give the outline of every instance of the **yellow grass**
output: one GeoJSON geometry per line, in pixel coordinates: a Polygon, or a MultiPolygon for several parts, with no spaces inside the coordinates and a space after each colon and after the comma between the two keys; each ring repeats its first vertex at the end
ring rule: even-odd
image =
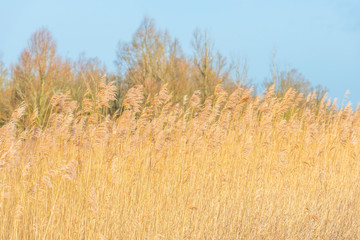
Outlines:
{"type": "Polygon", "coordinates": [[[250,94],[251,90],[238,89],[229,97],[219,85],[213,97],[201,104],[197,94],[180,104],[172,104],[165,85],[153,103],[144,103],[141,86],[129,91],[124,102],[124,110],[118,119],[75,110],[74,103],[60,94],[52,100],[53,108],[49,124],[43,130],[34,124],[22,132],[15,127],[25,108],[20,107],[9,123],[0,129],[0,239],[360,239],[360,144],[360,110],[354,111],[348,106],[339,111],[329,102],[316,104],[313,95],[305,99],[290,89],[282,100],[273,96],[273,88],[263,97],[252,98],[250,94]]]}

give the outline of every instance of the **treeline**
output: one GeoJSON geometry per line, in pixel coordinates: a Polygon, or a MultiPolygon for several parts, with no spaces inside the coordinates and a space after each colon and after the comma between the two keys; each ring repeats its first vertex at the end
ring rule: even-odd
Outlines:
{"type": "MultiPolygon", "coordinates": [[[[25,127],[31,122],[41,126],[46,125],[52,112],[62,107],[50,104],[54,95],[59,96],[59,92],[69,94],[76,103],[73,107],[79,109],[84,115],[94,111],[101,117],[109,114],[116,118],[123,110],[123,99],[128,90],[137,85],[142,85],[147,104],[151,103],[158,93],[162,86],[166,85],[167,89],[172,93],[172,102],[181,102],[197,90],[203,100],[214,94],[216,84],[221,84],[229,94],[239,87],[246,88],[251,87],[247,80],[246,66],[242,66],[229,61],[222,55],[214,50],[213,44],[208,34],[199,30],[195,31],[192,42],[193,50],[193,56],[186,56],[177,40],[172,38],[169,34],[156,28],[153,20],[145,18],[133,36],[132,41],[127,43],[119,43],[116,62],[117,68],[117,73],[110,73],[98,59],[81,56],[78,60],[74,61],[62,58],[58,53],[56,44],[48,29],[41,29],[33,34],[30,39],[27,47],[22,53],[17,63],[6,69],[4,64],[0,61],[0,126],[9,121],[15,109],[22,104],[26,105],[26,112],[21,125],[25,127]],[[101,103],[106,101],[106,107],[101,103]]],[[[326,90],[320,86],[313,88],[310,83],[299,73],[295,70],[280,72],[274,67],[271,79],[263,83],[265,88],[275,83],[275,92],[279,97],[284,96],[288,89],[292,88],[305,95],[315,92],[319,102],[326,94],[326,90]]]]}

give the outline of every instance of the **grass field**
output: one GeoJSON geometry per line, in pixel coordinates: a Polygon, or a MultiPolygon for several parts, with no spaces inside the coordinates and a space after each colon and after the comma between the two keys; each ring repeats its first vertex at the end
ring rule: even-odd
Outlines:
{"type": "MultiPolygon", "coordinates": [[[[10,121],[0,129],[0,239],[360,239],[360,110],[353,110],[351,106],[336,107],[335,102],[325,99],[317,103],[314,95],[304,96],[290,89],[284,97],[275,97],[273,86],[265,94],[254,97],[249,89],[238,88],[229,96],[219,84],[216,88],[214,95],[202,101],[198,91],[177,105],[171,102],[171,95],[165,85],[151,103],[144,99],[142,87],[138,85],[127,92],[119,118],[106,115],[106,105],[112,98],[111,85],[107,85],[99,94],[99,105],[103,111],[92,111],[94,107],[91,102],[74,103],[67,94],[58,94],[53,97],[49,123],[42,128],[34,122],[24,129],[17,127],[25,111],[26,102],[15,111],[10,121]]],[[[38,116],[35,110],[33,120],[38,116]]]]}

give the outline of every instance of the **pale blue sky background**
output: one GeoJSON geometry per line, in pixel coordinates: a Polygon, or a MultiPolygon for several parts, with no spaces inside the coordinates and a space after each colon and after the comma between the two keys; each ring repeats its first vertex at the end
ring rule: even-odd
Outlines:
{"type": "Polygon", "coordinates": [[[226,56],[246,59],[249,67],[249,76],[255,84],[261,84],[265,78],[270,78],[270,66],[274,49],[277,51],[277,62],[281,69],[297,68],[313,85],[321,84],[329,88],[331,97],[337,97],[341,100],[347,88],[351,91],[350,100],[355,104],[360,101],[360,0],[289,0],[267,1],[263,0],[235,1],[228,0],[216,1],[144,1],[113,1],[107,0],[97,1],[85,0],[81,1],[71,0],[52,1],[48,0],[0,0],[0,56],[7,66],[16,62],[32,33],[41,27],[46,27],[50,30],[57,42],[59,53],[65,57],[77,59],[80,53],[85,52],[88,57],[97,57],[105,63],[109,70],[115,70],[114,62],[118,40],[129,41],[141,22],[144,16],[152,17],[159,29],[168,30],[172,37],[178,38],[185,52],[191,54],[191,42],[193,31],[197,28],[209,30],[215,44],[215,48],[226,56]]]}

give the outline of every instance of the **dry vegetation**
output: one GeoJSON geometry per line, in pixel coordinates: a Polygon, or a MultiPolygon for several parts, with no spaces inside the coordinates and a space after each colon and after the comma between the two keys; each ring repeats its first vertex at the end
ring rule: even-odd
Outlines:
{"type": "MultiPolygon", "coordinates": [[[[0,234],[1,239],[354,239],[360,238],[360,187],[359,166],[360,110],[354,111],[348,106],[339,111],[330,101],[317,104],[312,94],[305,98],[291,89],[281,98],[274,96],[274,86],[270,87],[263,97],[252,97],[249,89],[238,88],[229,96],[221,85],[216,86],[214,95],[207,98],[203,105],[197,91],[182,103],[174,104],[165,84],[153,101],[148,103],[144,98],[143,87],[138,85],[128,91],[123,102],[123,112],[116,119],[84,109],[77,111],[76,104],[67,94],[57,93],[51,100],[51,115],[48,125],[42,129],[34,123],[24,130],[17,130],[16,126],[25,111],[25,105],[21,106],[14,112],[10,121],[0,129],[0,195],[0,234]]],[[[114,97],[113,83],[103,83],[98,92],[99,106],[105,108],[114,97]]],[[[84,97],[83,107],[94,108],[84,97]]],[[[36,118],[36,110],[31,118],[36,118]]]]}
{"type": "Polygon", "coordinates": [[[0,239],[360,239],[360,107],[355,110],[349,105],[338,107],[335,101],[328,100],[322,87],[315,89],[295,70],[284,73],[273,72],[273,81],[267,82],[264,94],[257,94],[246,82],[246,72],[233,67],[219,54],[214,54],[206,34],[196,33],[193,43],[195,56],[185,57],[177,42],[164,33],[155,29],[151,21],[145,20],[136,33],[132,42],[119,46],[118,59],[119,73],[105,76],[106,68],[95,59],[81,58],[75,63],[57,56],[56,45],[48,31],[43,29],[34,34],[18,62],[8,71],[0,61],[0,239]]]}

